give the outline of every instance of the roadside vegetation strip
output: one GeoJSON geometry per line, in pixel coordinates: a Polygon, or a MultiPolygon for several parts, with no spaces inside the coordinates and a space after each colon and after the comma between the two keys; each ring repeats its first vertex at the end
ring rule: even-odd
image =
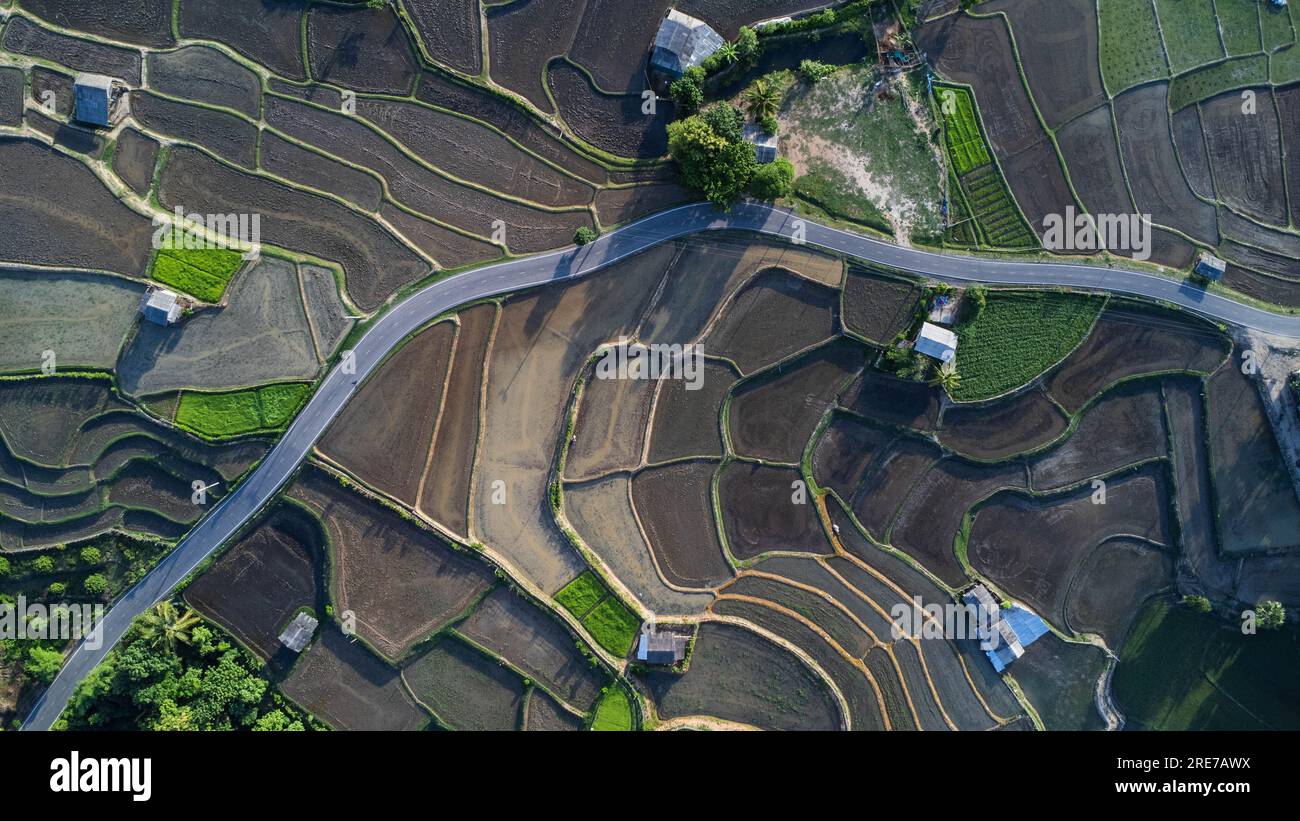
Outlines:
{"type": "Polygon", "coordinates": [[[214,393],[194,391],[183,391],[177,408],[175,421],[177,426],[205,437],[217,439],[253,433],[276,431],[284,428],[304,402],[311,391],[312,385],[305,383],[280,383],[231,392],[214,393]]]}
{"type": "Polygon", "coordinates": [[[1106,90],[1112,97],[1128,88],[1148,81],[1167,77],[1169,73],[1153,4],[1150,0],[1100,0],[1098,5],[1101,73],[1106,90]]]}
{"type": "Polygon", "coordinates": [[[996,397],[1027,383],[1063,359],[1087,336],[1106,301],[1104,296],[1067,292],[994,292],[988,294],[986,305],[977,315],[956,327],[959,343],[955,364],[962,381],[949,392],[955,401],[976,401],[996,397]]]}

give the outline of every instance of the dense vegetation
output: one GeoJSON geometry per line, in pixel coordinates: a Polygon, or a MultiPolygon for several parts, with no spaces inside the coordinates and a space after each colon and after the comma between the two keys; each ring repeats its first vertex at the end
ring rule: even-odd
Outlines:
{"type": "Polygon", "coordinates": [[[219,302],[229,281],[244,262],[240,252],[218,248],[190,249],[163,248],[156,253],[149,274],[151,278],[181,292],[191,295],[202,301],[214,303],[219,302]]]}
{"type": "Polygon", "coordinates": [[[588,570],[569,583],[556,594],[556,600],[576,617],[600,645],[617,657],[623,657],[629,652],[640,625],[640,620],[625,604],[612,594],[595,574],[588,570]]]}
{"type": "Polygon", "coordinates": [[[175,421],[177,425],[210,438],[220,438],[260,432],[278,431],[288,423],[309,395],[312,386],[304,383],[279,383],[232,392],[214,393],[186,391],[182,394],[177,408],[175,421]]]}
{"type": "Polygon", "coordinates": [[[953,400],[975,401],[1000,395],[1027,383],[1059,361],[1084,340],[1106,300],[1102,296],[1062,292],[1030,291],[993,291],[988,293],[985,307],[957,325],[956,332],[959,340],[956,361],[960,382],[952,391],[953,400]]]}
{"type": "Polygon", "coordinates": [[[606,689],[605,694],[597,706],[591,729],[597,731],[625,731],[634,729],[634,721],[631,705],[625,692],[622,688],[616,685],[612,685],[606,689]]]}

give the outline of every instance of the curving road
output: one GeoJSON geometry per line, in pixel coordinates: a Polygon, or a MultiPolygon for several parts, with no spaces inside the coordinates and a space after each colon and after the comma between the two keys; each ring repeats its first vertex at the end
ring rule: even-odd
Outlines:
{"type": "Polygon", "coordinates": [[[804,243],[936,279],[1022,285],[1063,285],[1140,296],[1169,302],[1215,320],[1300,339],[1300,317],[1275,314],[1212,294],[1168,278],[1141,272],[1069,263],[1021,262],[950,255],[908,248],[822,225],[763,204],[745,203],[722,215],[707,204],[695,204],[664,211],[614,231],[587,246],[488,265],[437,281],[402,301],[374,323],[354,348],[355,373],[345,374],[336,366],[272,450],[238,488],[220,501],[165,559],[113,606],[100,626],[103,636],[96,650],[81,642],[26,720],[23,729],[49,729],[65,707],[75,687],[123,636],[133,619],[162,598],[276,495],[370,371],[403,339],[432,318],[466,302],[583,275],[667,240],[706,230],[742,230],[792,238],[802,231],[804,243]]]}

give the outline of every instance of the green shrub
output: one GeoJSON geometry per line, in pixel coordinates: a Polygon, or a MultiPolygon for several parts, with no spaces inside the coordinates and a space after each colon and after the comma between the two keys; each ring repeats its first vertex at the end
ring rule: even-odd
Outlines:
{"type": "Polygon", "coordinates": [[[678,108],[679,114],[688,115],[695,113],[703,103],[704,99],[703,83],[704,79],[704,70],[698,66],[694,66],[686,70],[683,76],[672,82],[669,88],[669,94],[678,108]]]}
{"type": "Polygon", "coordinates": [[[750,180],[749,191],[754,197],[765,200],[775,200],[789,195],[792,190],[795,170],[790,161],[782,157],[770,163],[759,165],[755,170],[750,180]]]}
{"type": "Polygon", "coordinates": [[[63,582],[54,582],[49,585],[48,592],[51,596],[61,596],[67,591],[67,585],[63,582]]]}
{"type": "Polygon", "coordinates": [[[54,563],[52,558],[47,555],[42,555],[33,560],[32,565],[32,569],[38,573],[51,573],[54,569],[54,563]]]}
{"type": "Polygon", "coordinates": [[[63,658],[61,653],[55,650],[50,650],[37,645],[28,648],[27,658],[23,666],[28,676],[43,684],[47,684],[53,681],[62,665],[63,658]]]}
{"type": "Polygon", "coordinates": [[[6,557],[0,556],[0,577],[4,577],[10,575],[11,571],[10,563],[6,557]]]}
{"type": "Polygon", "coordinates": [[[800,63],[798,69],[801,76],[807,81],[811,83],[815,83],[828,77],[836,71],[837,67],[833,65],[810,59],[803,59],[800,63]]]}
{"type": "Polygon", "coordinates": [[[599,233],[588,226],[579,226],[574,233],[574,242],[579,246],[588,244],[598,238],[599,233]]]}
{"type": "Polygon", "coordinates": [[[97,596],[102,594],[108,589],[108,582],[105,576],[99,573],[95,573],[86,577],[83,583],[83,588],[87,593],[97,596]]]}
{"type": "Polygon", "coordinates": [[[102,554],[98,547],[91,545],[83,548],[80,552],[80,558],[82,563],[90,565],[94,565],[99,564],[102,560],[102,554]]]}

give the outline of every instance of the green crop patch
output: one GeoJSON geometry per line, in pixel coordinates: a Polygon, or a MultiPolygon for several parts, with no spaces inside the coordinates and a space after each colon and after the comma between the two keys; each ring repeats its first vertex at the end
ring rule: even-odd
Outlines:
{"type": "Polygon", "coordinates": [[[979,124],[974,104],[970,92],[965,88],[942,87],[935,89],[944,125],[945,143],[956,174],[963,174],[992,162],[979,124]]]}
{"type": "Polygon", "coordinates": [[[1265,50],[1271,52],[1296,42],[1295,31],[1291,17],[1289,7],[1278,7],[1273,5],[1265,0],[1258,0],[1257,6],[1264,46],[1265,50]]]}
{"type": "Polygon", "coordinates": [[[239,252],[227,249],[215,248],[191,249],[166,247],[159,250],[154,258],[149,274],[152,279],[205,302],[218,303],[228,283],[243,263],[243,257],[239,252]]]}
{"type": "Polygon", "coordinates": [[[1264,4],[1255,0],[1216,0],[1215,5],[1219,21],[1219,25],[1229,56],[1242,56],[1261,52],[1262,47],[1260,29],[1256,9],[1264,4]]]}
{"type": "Polygon", "coordinates": [[[1166,78],[1169,73],[1153,7],[1149,3],[1130,0],[1100,0],[1100,59],[1102,76],[1107,92],[1113,96],[1135,85],[1152,80],[1166,78]]]}
{"type": "Polygon", "coordinates": [[[1198,66],[1219,60],[1225,57],[1220,38],[1219,28],[1213,0],[1156,0],[1159,21],[1171,70],[1176,74],[1198,66]]]}
{"type": "Polygon", "coordinates": [[[640,625],[640,619],[617,598],[592,571],[587,570],[556,593],[556,600],[579,620],[597,642],[615,656],[622,657],[628,653],[640,625]]]}
{"type": "Polygon", "coordinates": [[[278,383],[238,391],[217,393],[186,391],[181,394],[175,417],[176,425],[206,437],[217,439],[254,433],[274,432],[283,429],[302,405],[310,392],[311,386],[305,383],[278,383]]]}
{"type": "Polygon", "coordinates": [[[950,392],[956,401],[977,401],[1000,395],[1029,382],[1064,358],[1085,338],[1105,303],[1104,296],[1046,291],[993,291],[988,294],[985,307],[956,328],[958,339],[956,367],[961,383],[950,392]]]}
{"type": "Polygon", "coordinates": [[[1269,58],[1263,54],[1223,61],[1175,78],[1170,82],[1169,101],[1171,110],[1175,112],[1187,106],[1214,96],[1222,92],[1252,86],[1268,85],[1269,79],[1269,58]]]}
{"type": "Polygon", "coordinates": [[[632,709],[627,695],[621,687],[611,686],[601,700],[597,706],[591,729],[595,731],[628,731],[634,729],[634,723],[632,709]]]}

